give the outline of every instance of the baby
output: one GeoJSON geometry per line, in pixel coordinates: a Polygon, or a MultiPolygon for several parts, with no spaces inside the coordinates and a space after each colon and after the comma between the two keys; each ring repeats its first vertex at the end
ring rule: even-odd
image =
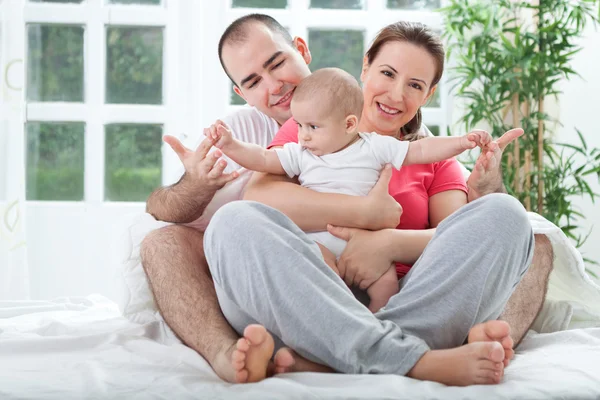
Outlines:
{"type": "MultiPolygon", "coordinates": [[[[398,170],[403,165],[432,163],[448,159],[478,145],[483,146],[491,141],[491,136],[485,131],[475,131],[461,137],[431,137],[412,142],[400,141],[395,138],[374,133],[358,133],[358,126],[363,106],[363,96],[361,88],[354,77],[340,69],[326,68],[317,71],[302,81],[295,91],[291,104],[292,115],[299,128],[298,143],[289,143],[278,149],[268,150],[254,144],[245,143],[234,139],[227,126],[221,123],[212,138],[217,148],[243,167],[256,171],[297,177],[301,185],[316,191],[361,196],[367,195],[378,179],[381,171],[388,163],[398,170]]],[[[369,310],[375,312],[387,304],[389,298],[400,290],[394,264],[387,272],[366,290],[370,298],[369,310]]],[[[320,247],[324,260],[339,276],[337,261],[348,243],[326,232],[307,233],[320,247]]]]}

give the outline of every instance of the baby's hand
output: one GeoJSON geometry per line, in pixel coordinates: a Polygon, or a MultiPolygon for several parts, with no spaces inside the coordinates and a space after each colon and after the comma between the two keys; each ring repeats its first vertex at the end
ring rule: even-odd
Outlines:
{"type": "Polygon", "coordinates": [[[463,139],[463,144],[466,149],[472,149],[478,146],[483,149],[492,141],[492,136],[486,131],[477,129],[470,132],[466,135],[462,137],[463,139]]]}
{"type": "Polygon", "coordinates": [[[215,147],[220,149],[224,149],[234,141],[233,137],[230,129],[225,123],[218,119],[211,127],[209,131],[215,147]]]}

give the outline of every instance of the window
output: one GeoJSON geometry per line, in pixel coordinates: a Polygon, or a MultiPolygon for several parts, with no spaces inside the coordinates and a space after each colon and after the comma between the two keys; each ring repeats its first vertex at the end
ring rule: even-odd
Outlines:
{"type": "MultiPolygon", "coordinates": [[[[438,32],[442,30],[442,18],[434,11],[441,6],[441,0],[263,0],[230,0],[226,13],[228,22],[254,11],[271,15],[289,29],[291,36],[299,36],[307,40],[313,59],[310,65],[311,70],[327,67],[340,67],[359,79],[364,53],[380,29],[390,23],[400,20],[422,22],[438,32]]],[[[437,90],[423,109],[424,123],[437,134],[445,135],[448,117],[445,111],[447,107],[444,92],[444,83],[443,78],[437,90]]],[[[230,111],[246,103],[233,92],[232,85],[225,75],[221,72],[221,91],[226,90],[230,111]]]]}
{"type": "Polygon", "coordinates": [[[175,101],[167,91],[165,49],[168,45],[169,20],[176,14],[159,0],[54,0],[50,1],[32,0],[25,4],[27,79],[27,200],[36,200],[100,202],[107,201],[144,201],[154,188],[162,183],[162,128],[169,124],[170,113],[175,101]]]}

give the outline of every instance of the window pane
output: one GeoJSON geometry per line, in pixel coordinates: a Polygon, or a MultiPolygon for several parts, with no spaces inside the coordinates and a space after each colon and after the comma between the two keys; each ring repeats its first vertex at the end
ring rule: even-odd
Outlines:
{"type": "Polygon", "coordinates": [[[232,0],[232,7],[237,8],[243,7],[254,8],[268,8],[281,9],[287,7],[287,0],[232,0]]]}
{"type": "Polygon", "coordinates": [[[440,8],[440,0],[387,0],[387,8],[419,10],[427,9],[432,10],[440,8]]]}
{"type": "Polygon", "coordinates": [[[162,164],[162,155],[161,151],[162,139],[162,125],[124,124],[112,124],[105,127],[106,136],[105,143],[105,160],[106,165],[105,182],[105,199],[111,201],[146,201],[151,192],[161,184],[162,164]]]}
{"type": "Polygon", "coordinates": [[[434,136],[439,136],[440,134],[440,130],[439,126],[427,126],[427,128],[431,131],[434,136]]]}
{"type": "Polygon", "coordinates": [[[26,196],[28,200],[57,200],[80,201],[84,199],[84,138],[85,124],[81,122],[67,123],[55,123],[29,122],[26,126],[27,142],[26,165],[27,179],[26,185],[27,191],[26,196]]]}
{"type": "Polygon", "coordinates": [[[110,27],[107,31],[107,74],[106,103],[126,104],[162,104],[163,52],[163,28],[150,28],[110,27]]]}
{"type": "Polygon", "coordinates": [[[311,0],[310,4],[310,8],[331,9],[363,9],[364,0],[311,0]]]}
{"type": "Polygon", "coordinates": [[[313,71],[320,68],[329,67],[337,67],[349,72],[359,80],[362,66],[362,59],[364,52],[364,34],[362,31],[348,30],[340,30],[338,31],[309,29],[309,44],[313,58],[310,66],[313,71]]]}
{"type": "Polygon", "coordinates": [[[37,3],[43,2],[44,3],[80,3],[84,0],[29,0],[30,2],[37,3]]]}
{"type": "Polygon", "coordinates": [[[67,26],[30,24],[28,28],[28,34],[27,97],[29,101],[51,101],[82,102],[84,97],[83,37],[84,29],[80,26],[67,26]]]}
{"type": "Polygon", "coordinates": [[[159,5],[161,4],[161,0],[109,0],[108,3],[111,4],[125,4],[129,5],[129,4],[150,5],[159,5]]]}

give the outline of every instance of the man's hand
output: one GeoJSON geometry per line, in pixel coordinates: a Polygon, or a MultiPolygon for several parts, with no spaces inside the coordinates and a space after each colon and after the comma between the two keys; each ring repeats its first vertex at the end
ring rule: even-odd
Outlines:
{"type": "Polygon", "coordinates": [[[216,126],[213,124],[211,128],[205,129],[204,133],[206,137],[201,143],[195,151],[188,149],[176,138],[172,136],[165,136],[163,140],[174,150],[184,166],[186,173],[188,179],[200,186],[217,190],[223,187],[227,183],[237,178],[240,174],[236,171],[225,175],[223,172],[227,165],[226,160],[218,160],[223,154],[219,151],[214,151],[211,155],[207,157],[208,152],[214,144],[211,131],[216,131],[216,126]]]}
{"type": "Polygon", "coordinates": [[[328,225],[328,231],[333,235],[348,242],[347,246],[338,260],[337,265],[340,277],[342,277],[348,286],[355,285],[364,290],[370,286],[382,276],[389,269],[393,262],[385,250],[386,246],[386,230],[372,231],[328,225]]]}
{"type": "Polygon", "coordinates": [[[502,152],[510,143],[523,135],[524,131],[520,128],[516,128],[506,132],[498,139],[491,142],[483,148],[481,153],[467,182],[468,190],[468,201],[470,202],[480,197],[490,193],[507,193],[503,184],[501,166],[502,152]]]}
{"type": "Polygon", "coordinates": [[[389,194],[389,183],[392,176],[392,168],[388,163],[382,171],[378,181],[365,198],[365,205],[363,213],[366,219],[364,227],[371,230],[377,230],[389,228],[395,228],[398,226],[402,212],[402,208],[398,202],[389,194]]]}

